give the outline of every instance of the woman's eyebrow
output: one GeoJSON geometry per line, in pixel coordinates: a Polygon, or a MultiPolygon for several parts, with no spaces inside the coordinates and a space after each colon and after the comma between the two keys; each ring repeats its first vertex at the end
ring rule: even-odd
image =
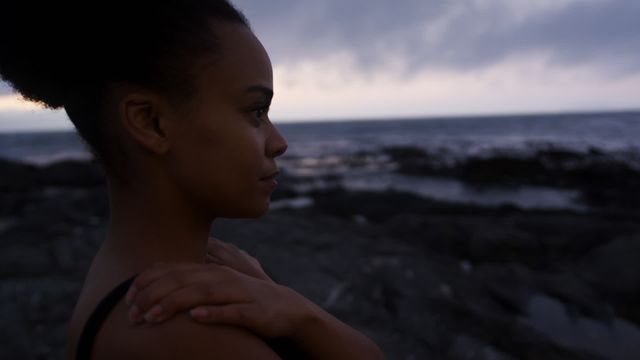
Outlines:
{"type": "Polygon", "coordinates": [[[252,85],[254,86],[250,86],[245,89],[245,92],[258,92],[262,93],[270,100],[273,98],[274,94],[273,90],[270,88],[266,86],[262,85],[252,85]]]}

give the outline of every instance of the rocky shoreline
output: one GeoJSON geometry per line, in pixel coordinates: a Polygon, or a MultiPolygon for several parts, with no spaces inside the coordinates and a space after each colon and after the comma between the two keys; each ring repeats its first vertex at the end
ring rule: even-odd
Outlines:
{"type": "Polygon", "coordinates": [[[640,154],[636,149],[630,149],[616,153],[609,153],[593,147],[581,152],[576,150],[554,146],[530,149],[526,151],[493,151],[483,155],[477,155],[456,159],[441,153],[431,153],[415,146],[394,146],[381,149],[381,153],[386,154],[397,167],[396,172],[413,176],[428,176],[458,179],[471,186],[497,187],[544,186],[563,189],[577,189],[581,194],[580,201],[586,205],[601,208],[639,210],[640,206],[640,154]]]}
{"type": "MultiPolygon", "coordinates": [[[[525,210],[512,206],[487,207],[441,202],[407,193],[392,191],[377,192],[349,191],[338,187],[299,193],[286,185],[297,180],[285,178],[273,197],[275,203],[303,196],[308,200],[305,207],[280,206],[259,220],[218,220],[212,228],[212,235],[236,244],[253,254],[276,280],[299,291],[346,322],[372,336],[392,359],[631,359],[634,344],[620,343],[617,352],[597,345],[598,339],[567,341],[546,332],[534,320],[530,301],[541,295],[559,302],[574,319],[590,319],[606,325],[623,320],[629,324],[639,324],[640,270],[636,263],[640,248],[640,215],[637,211],[637,170],[620,167],[610,159],[592,167],[591,177],[559,165],[566,175],[559,177],[537,169],[538,178],[531,177],[529,164],[513,170],[508,159],[474,168],[473,162],[435,171],[429,170],[423,153],[397,153],[390,152],[404,167],[399,171],[459,176],[461,169],[467,169],[468,181],[504,184],[552,181],[574,187],[581,181],[584,189],[607,190],[604,203],[588,212],[525,210]],[[509,177],[501,170],[492,175],[487,169],[511,169],[509,177]]],[[[1,317],[0,358],[31,359],[62,359],[68,319],[85,272],[101,240],[109,210],[101,170],[89,162],[67,161],[41,167],[0,160],[0,261],[1,317]]]]}

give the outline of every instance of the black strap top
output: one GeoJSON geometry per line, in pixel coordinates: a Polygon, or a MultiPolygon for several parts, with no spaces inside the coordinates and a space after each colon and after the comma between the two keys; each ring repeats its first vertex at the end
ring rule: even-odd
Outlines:
{"type": "MultiPolygon", "coordinates": [[[[135,278],[134,276],[126,280],[116,287],[107,295],[102,299],[88,319],[82,332],[79,339],[76,355],[76,360],[90,360],[93,343],[98,332],[103,322],[122,297],[124,297],[129,287],[135,278]]],[[[284,360],[295,359],[307,359],[308,357],[292,343],[287,339],[263,339],[270,348],[284,360]]]]}
{"type": "Polygon", "coordinates": [[[129,287],[135,278],[135,276],[133,276],[116,287],[106,296],[102,299],[88,319],[82,332],[79,339],[76,355],[76,360],[89,360],[91,356],[92,345],[101,326],[113,308],[126,293],[129,287]]]}

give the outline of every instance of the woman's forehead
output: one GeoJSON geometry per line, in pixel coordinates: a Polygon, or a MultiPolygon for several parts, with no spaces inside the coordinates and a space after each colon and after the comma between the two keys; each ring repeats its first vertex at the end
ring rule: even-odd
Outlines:
{"type": "Polygon", "coordinates": [[[215,28],[219,53],[215,58],[205,62],[198,73],[198,78],[204,82],[205,86],[223,87],[227,90],[235,91],[241,91],[251,86],[260,85],[272,88],[272,68],[268,54],[260,42],[248,28],[242,25],[226,23],[224,24],[216,24],[215,28]]]}

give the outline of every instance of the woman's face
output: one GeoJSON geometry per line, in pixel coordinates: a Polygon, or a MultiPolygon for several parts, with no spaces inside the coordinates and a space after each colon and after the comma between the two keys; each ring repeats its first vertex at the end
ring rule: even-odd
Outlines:
{"type": "Polygon", "coordinates": [[[240,218],[261,216],[268,210],[271,193],[274,189],[271,181],[260,180],[278,171],[275,158],[286,151],[287,143],[269,119],[268,110],[273,94],[272,67],[266,51],[250,30],[241,25],[223,23],[214,25],[220,48],[220,55],[208,64],[200,63],[196,69],[196,79],[197,93],[189,113],[178,122],[170,156],[171,171],[181,191],[202,210],[214,217],[240,218]]]}

